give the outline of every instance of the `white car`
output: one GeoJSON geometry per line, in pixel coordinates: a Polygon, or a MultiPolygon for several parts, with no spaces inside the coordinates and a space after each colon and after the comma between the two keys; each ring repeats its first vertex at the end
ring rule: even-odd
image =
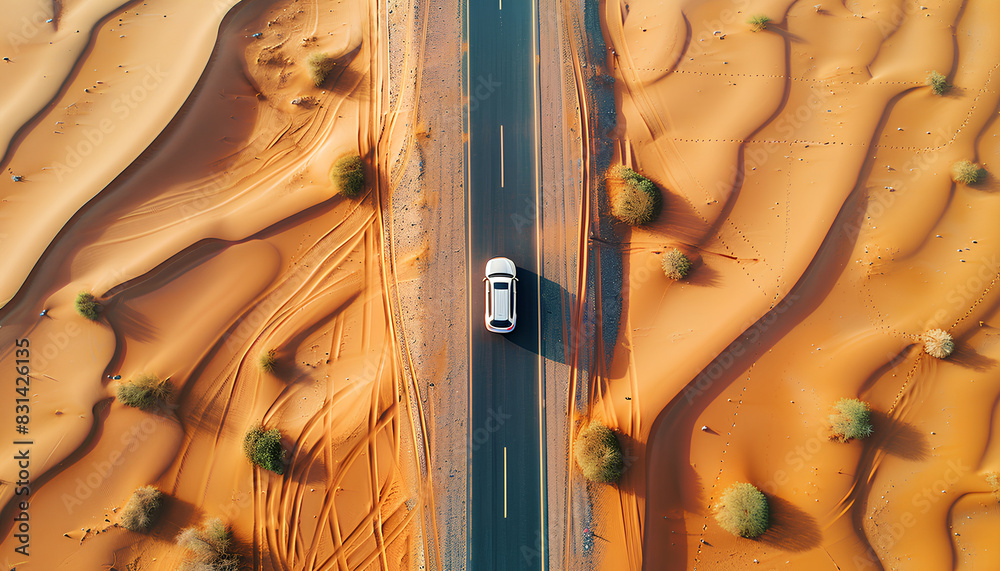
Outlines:
{"type": "Polygon", "coordinates": [[[507,333],[512,332],[516,324],[516,266],[511,260],[503,257],[498,257],[487,261],[484,280],[486,293],[485,316],[485,323],[487,330],[496,333],[507,333]]]}

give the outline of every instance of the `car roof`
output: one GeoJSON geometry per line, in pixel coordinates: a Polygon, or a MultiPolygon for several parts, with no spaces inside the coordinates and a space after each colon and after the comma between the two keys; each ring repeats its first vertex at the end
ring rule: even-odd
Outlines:
{"type": "Polygon", "coordinates": [[[492,282],[494,286],[493,291],[494,320],[499,321],[508,321],[510,317],[510,312],[511,290],[509,284],[509,280],[501,279],[492,282]],[[496,286],[502,282],[506,287],[499,290],[496,286]]]}

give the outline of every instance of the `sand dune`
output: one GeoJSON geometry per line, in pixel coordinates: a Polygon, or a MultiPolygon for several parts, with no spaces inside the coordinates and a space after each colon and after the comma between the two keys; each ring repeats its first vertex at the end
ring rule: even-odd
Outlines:
{"type": "MultiPolygon", "coordinates": [[[[3,220],[3,367],[14,368],[14,338],[31,341],[31,557],[6,562],[35,569],[178,565],[186,555],[173,541],[179,530],[218,516],[234,531],[233,549],[255,569],[416,568],[419,553],[436,553],[433,520],[427,441],[418,387],[405,372],[395,309],[396,263],[386,260],[392,217],[389,206],[391,158],[409,152],[408,130],[387,121],[395,92],[413,82],[387,86],[388,46],[384,8],[370,4],[267,1],[153,2],[61,2],[56,17],[48,4],[12,7],[4,36],[12,43],[24,17],[39,31],[22,33],[23,45],[7,44],[12,60],[1,69],[14,89],[4,90],[4,139],[3,220]],[[167,495],[159,521],[146,536],[116,527],[117,511],[137,486],[154,484],[167,495]],[[250,465],[241,451],[244,433],[256,423],[281,430],[287,463],[283,477],[250,465]],[[176,389],[169,405],[151,412],[133,409],[112,398],[118,385],[143,373],[169,379],[176,389]],[[358,153],[368,162],[368,190],[356,200],[340,195],[327,174],[335,159],[358,153]],[[325,52],[338,63],[324,87],[314,87],[304,62],[312,52],[325,52]],[[74,299],[80,290],[96,294],[103,307],[96,323],[75,313],[74,299]],[[273,349],[278,359],[274,373],[261,371],[257,357],[273,349]]],[[[17,467],[5,464],[0,475],[5,557],[14,553],[17,467]]]]}
{"type": "Polygon", "coordinates": [[[667,7],[644,1],[601,5],[619,108],[616,158],[643,172],[666,190],[666,207],[656,225],[624,233],[627,289],[621,336],[607,379],[596,379],[599,415],[609,417],[635,446],[637,464],[620,489],[600,492],[604,523],[597,532],[612,539],[604,557],[607,568],[657,569],[774,567],[967,569],[993,560],[982,530],[994,528],[997,511],[984,475],[997,467],[991,432],[1000,385],[995,382],[996,346],[990,331],[998,309],[994,178],[973,187],[951,182],[951,164],[966,158],[989,168],[996,152],[998,94],[992,82],[998,46],[985,27],[999,16],[991,3],[753,4],[709,1],[667,7]],[[735,539],[716,524],[711,509],[723,488],[747,480],[766,492],[772,505],[772,529],[756,540],[735,539]],[[826,418],[841,397],[863,398],[875,409],[875,434],[867,441],[842,444],[829,440],[826,418]],[[697,262],[690,279],[671,283],[659,271],[657,254],[676,246],[697,262]],[[918,337],[933,327],[949,330],[959,346],[954,356],[940,361],[922,352],[918,337]],[[929,70],[940,70],[956,87],[942,98],[923,84],[929,70]],[[766,31],[752,33],[746,19],[764,13],[773,21],[766,31]]]}

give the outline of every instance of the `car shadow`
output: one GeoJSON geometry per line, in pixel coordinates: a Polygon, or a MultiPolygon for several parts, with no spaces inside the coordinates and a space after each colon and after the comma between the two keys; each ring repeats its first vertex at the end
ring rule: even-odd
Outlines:
{"type": "Polygon", "coordinates": [[[577,311],[578,298],[561,285],[524,268],[518,267],[517,299],[518,323],[514,331],[506,336],[509,341],[528,351],[560,364],[575,364],[585,368],[589,361],[589,352],[595,344],[596,326],[592,317],[580,324],[573,323],[577,311]],[[533,327],[538,322],[538,328],[533,327]]]}

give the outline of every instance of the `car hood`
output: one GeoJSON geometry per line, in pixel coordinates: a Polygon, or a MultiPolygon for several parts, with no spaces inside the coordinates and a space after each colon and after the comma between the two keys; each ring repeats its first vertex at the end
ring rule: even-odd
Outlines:
{"type": "Polygon", "coordinates": [[[506,274],[513,277],[516,276],[516,269],[514,263],[510,260],[506,258],[494,258],[487,263],[485,275],[490,276],[496,274],[506,274]]]}

